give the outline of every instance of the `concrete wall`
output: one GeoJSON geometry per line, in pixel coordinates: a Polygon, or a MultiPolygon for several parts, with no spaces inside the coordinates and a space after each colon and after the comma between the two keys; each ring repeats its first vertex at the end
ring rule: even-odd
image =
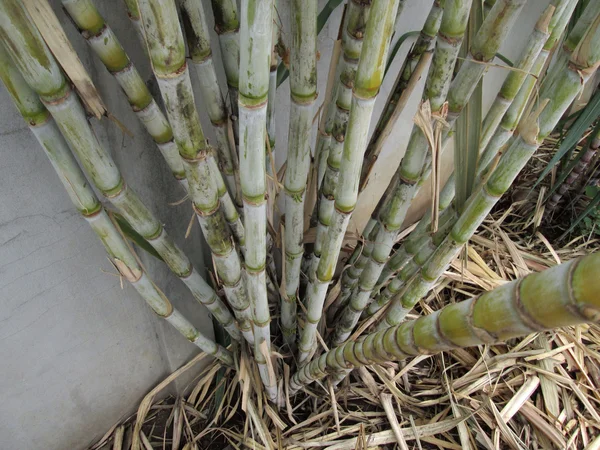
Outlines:
{"type": "MultiPolygon", "coordinates": [[[[0,433],[3,448],[34,449],[84,448],[120,418],[129,413],[149,388],[198,351],[163,321],[156,318],[131,287],[121,285],[94,234],[73,208],[53,170],[12,104],[5,90],[0,88],[0,433]]],[[[94,125],[99,137],[109,148],[128,181],[165,224],[170,233],[200,268],[203,262],[202,242],[197,224],[187,240],[183,236],[193,214],[188,203],[168,206],[183,197],[183,192],[171,177],[153,143],[144,133],[114,81],[95,59],[60,9],[56,0],[52,4],[81,59],[91,74],[109,109],[136,137],[128,137],[113,123],[105,119],[94,125]]],[[[351,228],[360,230],[404,153],[420,94],[417,89],[381,155],[370,184],[361,198],[351,228]]],[[[197,305],[181,283],[159,262],[139,252],[149,272],[172,301],[206,334],[213,332],[205,310],[197,305]]],[[[120,1],[95,2],[144,75],[150,78],[150,69],[120,1]]],[[[538,16],[548,4],[547,0],[529,1],[502,51],[510,59],[516,58],[538,16]]],[[[337,35],[341,13],[338,8],[319,37],[320,60],[318,66],[320,101],[323,97],[332,48],[337,35]]],[[[283,164],[287,135],[290,85],[286,82],[278,91],[277,164],[283,164]]],[[[420,28],[429,10],[431,0],[407,0],[397,36],[420,28]]],[[[491,68],[485,78],[485,108],[489,106],[506,73],[503,69],[491,68]]],[[[279,13],[284,25],[284,40],[289,43],[288,1],[280,0],[279,13]]],[[[391,75],[385,81],[376,108],[376,115],[381,111],[394,79],[391,75]]],[[[426,188],[419,197],[417,209],[425,208],[428,196],[426,188]]],[[[199,108],[209,139],[212,133],[198,97],[199,108]]],[[[409,47],[410,39],[399,52],[397,60],[401,61],[409,47]]],[[[218,46],[213,44],[215,60],[220,59],[218,46]]],[[[209,0],[202,0],[210,12],[209,0]]],[[[327,0],[319,0],[320,8],[327,0]]]]}

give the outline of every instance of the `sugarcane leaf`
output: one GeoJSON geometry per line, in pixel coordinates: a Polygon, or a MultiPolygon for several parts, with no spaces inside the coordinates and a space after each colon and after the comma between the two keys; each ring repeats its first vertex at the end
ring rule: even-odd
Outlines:
{"type": "Polygon", "coordinates": [[[111,215],[113,216],[124,235],[131,241],[137,245],[137,246],[156,258],[163,261],[163,259],[152,246],[148,243],[146,239],[134,230],[124,217],[117,213],[112,212],[111,215]]]}
{"type": "Polygon", "coordinates": [[[417,36],[421,33],[418,31],[410,31],[400,36],[398,40],[395,44],[389,55],[384,74],[385,75],[388,71],[401,46],[408,38],[417,36]]]}
{"type": "Polygon", "coordinates": [[[510,59],[503,55],[499,53],[496,53],[496,57],[506,64],[511,67],[514,67],[514,64],[510,59]]]}
{"type": "MultiPolygon", "coordinates": [[[[317,34],[320,34],[326,23],[333,12],[339,5],[343,3],[343,0],[329,0],[327,3],[319,13],[317,17],[317,34]]],[[[289,77],[289,72],[286,66],[282,63],[280,63],[277,69],[277,88],[289,77]]]]}
{"type": "MultiPolygon", "coordinates": [[[[465,107],[456,122],[454,157],[454,162],[456,189],[456,207],[459,214],[463,211],[466,202],[471,194],[475,182],[482,122],[483,118],[482,104],[483,100],[483,82],[480,80],[465,107]]],[[[483,21],[481,3],[477,0],[473,5],[464,44],[460,52],[466,57],[467,51],[483,21]]]]}
{"type": "Polygon", "coordinates": [[[598,90],[583,110],[577,119],[570,128],[556,153],[549,162],[538,178],[532,189],[534,189],[548,174],[552,169],[565,155],[570,149],[577,145],[591,125],[597,120],[600,115],[600,90],[598,90]]]}
{"type": "MultiPolygon", "coordinates": [[[[554,184],[551,188],[546,196],[546,201],[551,198],[552,195],[565,181],[574,168],[579,162],[585,153],[585,151],[580,151],[574,159],[568,161],[568,163],[559,174],[554,184]]],[[[600,122],[599,122],[590,136],[597,136],[600,132],[600,122]]],[[[574,147],[570,150],[572,151],[574,147]]]]}
{"type": "Polygon", "coordinates": [[[579,223],[590,215],[599,204],[600,206],[600,191],[598,191],[593,199],[589,203],[588,205],[581,213],[572,223],[568,229],[559,237],[559,241],[563,239],[576,228],[579,223]]]}

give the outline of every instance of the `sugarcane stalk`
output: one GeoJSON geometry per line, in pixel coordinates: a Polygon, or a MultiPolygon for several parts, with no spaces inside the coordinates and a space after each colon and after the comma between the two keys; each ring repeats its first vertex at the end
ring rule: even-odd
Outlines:
{"type": "Polygon", "coordinates": [[[449,234],[409,285],[402,295],[395,296],[384,319],[378,327],[383,328],[398,324],[412,308],[433,286],[477,229],[492,208],[511,185],[515,178],[543,141],[550,133],[571,103],[581,91],[582,87],[595,71],[600,59],[600,15],[588,30],[573,54],[569,63],[564,69],[561,77],[552,88],[552,93],[542,89],[541,96],[545,100],[538,110],[523,121],[519,127],[518,134],[509,148],[502,156],[496,168],[484,184],[474,192],[465,209],[449,234]]]}
{"type": "Polygon", "coordinates": [[[348,4],[342,28],[342,50],[336,71],[336,82],[333,89],[332,98],[328,109],[323,131],[318,136],[317,150],[319,157],[324,160],[326,164],[319,163],[320,167],[324,167],[323,176],[319,176],[321,187],[319,191],[317,233],[308,278],[313,280],[321,256],[323,243],[326,239],[334,207],[335,197],[335,191],[337,186],[347,127],[352,100],[352,90],[362,48],[366,24],[369,16],[371,1],[361,1],[351,0],[348,4]]]}
{"type": "MultiPolygon", "coordinates": [[[[402,269],[414,256],[415,252],[407,252],[407,247],[422,246],[415,241],[423,241],[424,237],[430,238],[431,226],[431,207],[423,215],[421,219],[400,248],[388,259],[373,291],[376,292],[396,273],[402,269]]],[[[451,174],[439,196],[439,210],[438,214],[441,216],[451,204],[454,198],[454,174],[451,174]]]]}
{"type": "MultiPolygon", "coordinates": [[[[427,78],[423,97],[423,101],[431,103],[430,107],[432,112],[439,115],[445,100],[456,60],[464,36],[472,0],[462,0],[457,2],[452,2],[446,5],[436,40],[437,44],[427,78]]],[[[394,232],[400,228],[412,199],[416,193],[427,160],[428,150],[428,143],[424,134],[417,126],[413,126],[406,152],[398,169],[387,189],[392,191],[386,198],[381,215],[377,219],[380,224],[386,224],[394,232]]],[[[384,237],[386,243],[390,243],[390,237],[384,237]]],[[[377,232],[386,233],[380,226],[377,232]]],[[[362,275],[362,270],[358,270],[355,275],[362,275]]]]}
{"type": "Polygon", "coordinates": [[[143,25],[142,25],[138,7],[137,4],[137,0],[124,0],[127,11],[128,16],[138,37],[138,39],[143,49],[145,54],[147,55],[147,51],[146,42],[145,38],[143,25]]]}
{"type": "Polygon", "coordinates": [[[171,0],[163,2],[156,0],[139,0],[138,4],[147,37],[147,45],[155,74],[184,164],[189,184],[191,201],[204,236],[211,251],[218,275],[223,283],[226,296],[235,313],[242,333],[248,342],[254,342],[252,309],[247,296],[243,278],[241,261],[220,208],[218,179],[221,175],[211,163],[212,155],[204,135],[195,106],[193,93],[184,51],[185,45],[182,31],[178,19],[175,3],[171,0]]]}
{"type": "Polygon", "coordinates": [[[289,129],[287,165],[284,182],[285,194],[285,280],[285,293],[281,302],[281,326],[285,343],[292,346],[296,339],[296,305],[300,279],[301,262],[304,251],[303,241],[304,237],[304,201],[311,160],[311,150],[310,145],[314,106],[317,95],[317,74],[316,63],[317,41],[317,0],[292,0],[291,8],[291,34],[292,38],[290,60],[290,87],[291,103],[289,129]]]}
{"type": "MultiPolygon", "coordinates": [[[[273,0],[273,6],[274,10],[273,15],[271,48],[271,57],[269,79],[269,86],[267,112],[267,130],[271,151],[274,157],[276,142],[276,102],[277,80],[277,70],[279,63],[279,56],[277,50],[281,34],[279,18],[277,16],[277,0],[273,0]]],[[[272,173],[270,162],[267,155],[266,167],[267,173],[271,176],[276,176],[272,173]]]]}
{"type": "Polygon", "coordinates": [[[406,58],[395,82],[382,113],[378,121],[366,151],[364,163],[361,174],[361,184],[360,191],[362,192],[367,184],[369,176],[374,166],[383,147],[385,140],[389,134],[384,134],[385,130],[394,125],[392,118],[397,105],[404,92],[407,88],[421,58],[425,53],[433,51],[435,44],[435,38],[439,30],[442,18],[443,10],[443,5],[437,0],[435,0],[425,22],[418,38],[406,58]]]}
{"type": "MultiPolygon", "coordinates": [[[[190,0],[181,1],[182,22],[187,40],[191,63],[195,70],[202,97],[216,136],[216,147],[220,169],[226,178],[229,191],[235,193],[237,188],[235,181],[235,166],[232,154],[236,152],[236,148],[230,148],[230,143],[228,135],[228,119],[226,106],[221,92],[212,56],[212,52],[210,44],[210,36],[206,20],[205,12],[201,2],[190,0]]],[[[230,218],[224,210],[226,217],[229,222],[230,218]]]]}
{"type": "MultiPolygon", "coordinates": [[[[0,78],[11,96],[15,105],[47,156],[75,207],[92,228],[103,244],[113,265],[119,272],[136,290],[158,316],[168,321],[182,334],[201,349],[229,366],[233,365],[232,354],[196,329],[169,301],[150,279],[143,269],[105,210],[76,161],[59,129],[48,111],[41,102],[38,95],[27,84],[0,43],[0,78]]],[[[213,299],[211,311],[223,319],[229,316],[228,322],[233,323],[233,317],[212,291],[213,299]]],[[[212,290],[206,284],[206,293],[212,290]]]]}
{"type": "Polygon", "coordinates": [[[423,236],[419,239],[414,240],[406,243],[405,247],[406,259],[394,278],[390,282],[375,298],[369,305],[366,312],[367,317],[372,316],[389,303],[391,299],[401,291],[404,287],[428,260],[434,252],[442,243],[457,220],[457,216],[454,208],[450,207],[444,211],[440,217],[440,225],[438,230],[431,236],[423,236]]]}
{"type": "Polygon", "coordinates": [[[551,19],[548,27],[550,34],[531,69],[529,74],[522,83],[516,95],[507,109],[486,147],[480,146],[480,157],[478,163],[480,167],[488,166],[502,148],[513,135],[531,97],[535,91],[536,85],[549,57],[569,22],[578,0],[562,0],[557,3],[555,12],[551,19]]]}
{"type": "Polygon", "coordinates": [[[479,148],[484,150],[498,127],[502,118],[515,98],[519,90],[533,66],[545,43],[550,35],[549,25],[555,10],[554,6],[549,5],[537,21],[533,31],[527,40],[526,45],[521,54],[519,60],[515,65],[515,70],[510,71],[486,115],[482,125],[479,148]]]}
{"type": "MultiPolygon", "coordinates": [[[[196,299],[207,306],[216,301],[216,297],[185,254],[171,239],[160,222],[142,202],[133,189],[126,184],[110,155],[100,144],[91,128],[81,104],[64,77],[60,69],[23,6],[15,0],[1,0],[0,5],[6,13],[0,17],[0,36],[6,45],[7,50],[26,81],[40,97],[52,116],[94,184],[103,195],[108,198],[134,229],[152,245],[173,272],[183,281],[192,292],[196,299]]],[[[215,316],[224,326],[234,339],[239,339],[239,333],[232,319],[220,314],[215,316]]],[[[224,305],[220,305],[219,311],[227,310],[224,305]]]]}
{"type": "MultiPolygon", "coordinates": [[[[447,65],[452,65],[458,54],[455,47],[451,47],[450,52],[445,52],[441,44],[446,42],[449,30],[456,33],[453,44],[460,44],[465,30],[471,2],[465,2],[455,9],[453,5],[447,3],[439,32],[438,43],[426,85],[426,99],[430,102],[433,113],[438,115],[443,105],[446,91],[448,94],[448,119],[451,123],[457,118],[483,74],[485,67],[481,62],[487,62],[493,58],[500,44],[509,31],[525,1],[500,0],[496,3],[482,25],[474,40],[469,57],[462,65],[449,91],[450,81],[447,65]],[[448,55],[450,60],[441,60],[448,55]]],[[[423,170],[425,152],[421,151],[420,156],[416,154],[417,143],[422,142],[426,145],[425,135],[419,127],[415,126],[409,142],[409,147],[400,168],[400,180],[391,200],[390,208],[380,217],[380,225],[371,257],[361,274],[357,289],[352,296],[339,321],[332,341],[334,345],[340,344],[347,339],[369,301],[371,293],[379,278],[404,220],[406,213],[416,189],[416,182],[423,170]]]]}
{"type": "Polygon", "coordinates": [[[125,94],[131,107],[143,124],[145,128],[157,145],[175,178],[179,180],[187,191],[187,183],[183,166],[173,135],[170,125],[153,98],[140,75],[121,45],[118,39],[100,14],[91,0],[63,0],[62,3],[69,15],[73,20],[82,35],[110,73],[114,76],[125,94]]]}
{"type": "Polygon", "coordinates": [[[328,375],[362,366],[404,359],[423,354],[430,354],[462,348],[505,341],[512,338],[546,330],[592,322],[600,321],[600,280],[597,275],[600,271],[600,253],[595,253],[503,285],[478,297],[449,305],[431,314],[365,336],[332,349],[298,370],[291,378],[290,393],[294,393],[307,385],[328,375]]]}
{"type": "Polygon", "coordinates": [[[572,54],[588,28],[600,12],[600,2],[596,1],[589,1],[561,46],[555,49],[555,53],[552,64],[542,83],[550,89],[552,85],[557,79],[560,71],[569,60],[572,54]]]}
{"type": "Polygon", "coordinates": [[[211,0],[215,24],[215,30],[219,38],[219,42],[221,51],[221,56],[227,81],[229,93],[229,98],[232,114],[233,129],[235,134],[236,143],[238,142],[239,132],[238,117],[239,119],[238,104],[239,70],[240,56],[240,37],[239,33],[240,27],[237,5],[236,0],[211,0]]]}
{"type": "Polygon", "coordinates": [[[266,171],[265,164],[266,118],[271,50],[271,34],[273,5],[272,0],[243,1],[241,9],[240,46],[240,73],[238,102],[239,114],[239,133],[240,175],[244,207],[244,214],[247,237],[246,242],[246,260],[248,295],[254,311],[255,356],[267,396],[270,400],[275,401],[277,391],[276,382],[269,374],[266,358],[270,356],[270,314],[268,305],[265,275],[266,263],[266,171]],[[263,346],[268,350],[267,355],[262,352],[263,346]]]}
{"type": "MultiPolygon", "coordinates": [[[[525,2],[521,0],[501,0],[496,2],[481,26],[472,44],[468,58],[463,62],[457,75],[450,86],[451,73],[466,27],[471,2],[465,2],[461,5],[447,4],[438,35],[438,42],[426,84],[424,101],[429,101],[433,122],[446,119],[449,125],[456,121],[486,69],[486,63],[494,58],[500,45],[509,32],[525,2]],[[443,111],[447,92],[448,110],[446,118],[443,111]]],[[[427,144],[432,138],[426,138],[422,129],[414,126],[406,153],[399,168],[399,182],[391,197],[389,207],[380,219],[381,224],[375,240],[376,244],[369,260],[361,274],[359,288],[353,295],[339,322],[333,343],[340,343],[351,334],[350,326],[357,323],[368,302],[388,258],[412,200],[417,191],[427,165],[427,144]]],[[[424,121],[431,120],[423,116],[424,121]]]]}
{"type": "Polygon", "coordinates": [[[591,136],[589,143],[586,149],[582,151],[581,157],[578,156],[579,160],[575,165],[572,170],[558,189],[552,196],[548,202],[546,207],[545,214],[548,215],[552,214],[565,194],[573,187],[586,171],[588,166],[600,148],[600,128],[599,128],[595,135],[591,136]]]}
{"type": "Polygon", "coordinates": [[[307,316],[301,335],[299,349],[299,363],[306,363],[316,345],[316,329],[321,317],[324,302],[328,286],[333,276],[346,230],[357,200],[361,166],[367,142],[368,125],[372,116],[374,106],[383,78],[383,72],[393,30],[394,20],[398,5],[398,0],[387,1],[383,0],[374,0],[371,7],[359,63],[354,82],[351,108],[340,168],[338,184],[335,194],[335,206],[326,240],[323,247],[315,278],[311,281],[307,289],[307,316]]]}

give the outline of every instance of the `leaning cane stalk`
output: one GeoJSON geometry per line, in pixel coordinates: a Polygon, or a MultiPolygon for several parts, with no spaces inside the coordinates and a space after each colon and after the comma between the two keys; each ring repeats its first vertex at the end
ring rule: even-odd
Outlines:
{"type": "Polygon", "coordinates": [[[281,326],[285,343],[292,346],[296,339],[296,305],[300,279],[300,272],[303,253],[304,225],[304,201],[311,156],[310,144],[314,105],[316,100],[317,80],[316,58],[317,46],[317,0],[292,0],[291,9],[291,25],[290,86],[291,104],[289,128],[287,165],[284,182],[285,194],[285,274],[285,293],[281,302],[281,326]]]}
{"type": "MultiPolygon", "coordinates": [[[[524,0],[498,0],[487,16],[474,40],[469,57],[462,65],[450,88],[449,70],[458,56],[457,47],[451,46],[447,53],[441,43],[446,43],[449,31],[456,33],[453,45],[460,44],[466,27],[470,2],[464,2],[455,9],[453,5],[447,3],[440,27],[438,43],[426,85],[426,99],[431,105],[433,120],[440,122],[436,118],[442,109],[448,91],[448,119],[450,123],[457,118],[482,76],[486,66],[483,62],[491,60],[509,31],[524,3],[524,0]],[[448,55],[450,60],[442,60],[448,55]]],[[[390,208],[380,217],[380,224],[371,257],[361,274],[358,287],[341,317],[333,339],[334,345],[342,343],[347,339],[369,301],[371,293],[379,278],[404,220],[408,206],[416,190],[416,184],[424,168],[426,151],[418,154],[414,151],[420,147],[419,142],[433,142],[435,131],[424,141],[425,135],[419,127],[414,127],[409,147],[401,165],[399,182],[391,199],[390,208]]],[[[423,117],[423,123],[431,119],[423,117]]],[[[444,119],[443,113],[440,120],[444,119]]]]}
{"type": "MultiPolygon", "coordinates": [[[[436,46],[426,82],[425,90],[423,96],[423,102],[430,102],[430,108],[434,115],[439,116],[445,101],[457,56],[462,42],[468,19],[472,0],[463,0],[446,5],[436,40],[436,46]]],[[[416,193],[427,161],[428,149],[427,139],[419,127],[413,126],[406,152],[396,173],[388,186],[388,191],[394,185],[382,208],[382,214],[377,219],[378,223],[385,223],[395,231],[401,226],[412,199],[416,193]]],[[[359,258],[358,262],[365,267],[368,260],[362,261],[367,258],[359,258]]],[[[362,269],[355,272],[357,276],[362,274],[362,269]]],[[[382,231],[379,225],[378,232],[382,231]]]]}
{"type": "Polygon", "coordinates": [[[157,145],[173,174],[187,190],[187,183],[183,166],[173,135],[170,125],[153,98],[140,75],[113,32],[100,14],[91,0],[63,0],[62,3],[69,15],[73,20],[82,35],[110,73],[114,76],[125,94],[131,107],[143,124],[145,128],[157,145]]]}
{"type": "MultiPolygon", "coordinates": [[[[334,138],[333,132],[337,111],[340,107],[345,111],[349,111],[353,79],[361,52],[365,26],[367,21],[371,0],[350,0],[347,4],[340,30],[342,50],[336,62],[335,78],[331,93],[331,98],[322,120],[322,128],[317,136],[316,153],[316,159],[318,166],[318,188],[320,193],[325,174],[331,145],[334,138]],[[338,104],[339,90],[344,88],[347,92],[342,93],[341,104],[338,104]]],[[[347,116],[344,121],[344,129],[347,122],[347,116]]],[[[342,128],[338,125],[338,132],[342,128]]]]}
{"type": "Polygon", "coordinates": [[[551,53],[564,31],[577,4],[577,0],[563,0],[557,3],[555,12],[550,22],[549,27],[550,34],[531,69],[530,73],[522,83],[518,91],[488,143],[486,147],[480,146],[480,157],[478,163],[480,167],[485,167],[493,160],[501,149],[513,135],[537,84],[538,79],[542,72],[551,53]]]}
{"type": "Polygon", "coordinates": [[[400,71],[388,100],[371,138],[365,156],[365,161],[362,170],[360,191],[364,190],[367,184],[369,176],[374,166],[383,147],[384,142],[387,135],[383,133],[390,126],[394,126],[391,122],[397,104],[408,85],[423,54],[433,51],[435,43],[435,38],[439,30],[442,18],[443,10],[443,5],[437,0],[435,0],[418,38],[407,57],[400,71]]]}
{"type": "Polygon", "coordinates": [[[238,106],[239,110],[239,132],[240,176],[242,191],[246,232],[246,264],[248,295],[254,311],[255,357],[268,398],[274,402],[277,392],[276,381],[270,375],[266,358],[270,357],[271,342],[270,337],[270,314],[268,302],[265,276],[266,264],[266,172],[265,163],[266,117],[269,83],[269,74],[271,51],[271,36],[273,0],[243,1],[241,11],[240,46],[240,72],[238,106]]]}
{"type": "MultiPolygon", "coordinates": [[[[518,134],[510,147],[502,156],[496,168],[482,186],[472,195],[464,211],[450,233],[409,285],[403,294],[393,298],[384,320],[379,324],[380,329],[398,324],[421,298],[429,291],[477,229],[492,208],[511,185],[517,175],[540,145],[556,125],[561,117],[581,90],[585,83],[595,71],[600,60],[600,16],[598,16],[578,45],[562,75],[552,87],[552,94],[537,111],[521,123],[518,134]]],[[[543,90],[540,98],[547,98],[549,93],[543,90]]]]}
{"type": "Polygon", "coordinates": [[[371,1],[351,0],[348,4],[342,29],[342,50],[336,71],[336,79],[331,100],[324,123],[324,130],[318,134],[317,152],[322,160],[326,161],[322,179],[317,212],[318,216],[317,233],[308,278],[313,279],[321,256],[323,244],[326,239],[333,212],[335,200],[335,191],[337,186],[347,127],[352,100],[352,90],[363,44],[365,28],[369,15],[371,1]]]}
{"type": "Polygon", "coordinates": [[[600,253],[595,253],[503,285],[478,297],[449,305],[429,315],[370,334],[355,341],[350,341],[325,353],[299,370],[291,377],[290,392],[294,393],[305,386],[330,374],[348,370],[365,365],[378,364],[394,360],[400,360],[423,354],[434,354],[439,352],[485,344],[490,344],[541,331],[591,322],[600,321],[600,279],[597,275],[600,271],[600,253]]]}
{"type": "Polygon", "coordinates": [[[212,9],[214,15],[215,27],[219,40],[221,55],[227,81],[229,93],[229,101],[231,106],[233,126],[237,144],[238,130],[238,97],[239,75],[240,49],[240,38],[239,33],[240,25],[238,13],[237,4],[235,0],[211,0],[212,9]]]}
{"type": "MultiPolygon", "coordinates": [[[[92,130],[82,106],[77,96],[71,89],[54,58],[22,5],[15,0],[1,0],[0,5],[5,13],[0,18],[0,36],[5,44],[10,55],[26,81],[40,97],[96,187],[118,210],[132,227],[153,246],[174,273],[186,284],[198,301],[208,306],[218,300],[212,290],[202,278],[183,251],[176,245],[168,235],[160,222],[142,202],[134,191],[125,182],[110,155],[100,144],[92,130]]],[[[215,316],[223,325],[234,339],[239,339],[239,331],[231,317],[219,313],[227,310],[220,302],[216,305],[215,316]]]]}
{"type": "Polygon", "coordinates": [[[189,73],[185,58],[183,33],[179,24],[176,7],[173,1],[160,2],[156,0],[140,0],[138,3],[147,38],[147,45],[154,73],[157,79],[169,118],[173,128],[173,133],[183,160],[189,185],[190,197],[204,236],[211,251],[219,277],[223,283],[226,296],[234,311],[243,335],[249,342],[253,342],[252,321],[252,311],[247,297],[243,279],[241,261],[220,208],[218,178],[222,176],[215,168],[212,162],[211,150],[207,145],[195,106],[189,73]]]}
{"type": "Polygon", "coordinates": [[[515,66],[515,70],[511,70],[507,76],[491,107],[488,111],[483,122],[481,132],[479,148],[484,150],[498,127],[502,118],[512,103],[550,35],[549,25],[555,11],[554,7],[550,4],[538,20],[533,31],[526,42],[526,46],[522,52],[519,60],[515,66]]]}
{"type": "MultiPolygon", "coordinates": [[[[36,94],[25,81],[0,43],[0,77],[20,113],[50,161],[75,207],[92,228],[102,242],[114,266],[142,297],[156,314],[170,323],[189,340],[207,353],[212,355],[227,365],[233,366],[232,354],[196,329],[179,311],[174,308],[166,297],[153,283],[143,269],[105,210],[76,161],[59,129],[53,119],[36,94]]],[[[222,318],[229,316],[229,323],[234,321],[228,310],[217,298],[213,291],[212,311],[222,318]],[[217,313],[216,308],[222,309],[217,313]]],[[[206,293],[212,290],[206,284],[206,293]]]]}
{"type": "Polygon", "coordinates": [[[600,12],[600,2],[594,1],[590,1],[585,8],[562,45],[556,49],[556,54],[547,75],[544,79],[544,88],[550,88],[559,76],[559,72],[569,60],[572,54],[588,28],[600,12]]]}
{"type": "Polygon", "coordinates": [[[141,22],[139,11],[137,4],[137,0],[124,0],[125,5],[127,10],[128,16],[138,37],[140,43],[146,54],[147,54],[147,50],[143,26],[141,22]]]}
{"type": "MultiPolygon", "coordinates": [[[[231,193],[236,193],[235,172],[235,167],[232,155],[237,149],[231,148],[228,133],[228,120],[226,106],[220,88],[213,60],[210,42],[210,36],[206,20],[205,12],[201,2],[189,0],[185,0],[181,4],[182,21],[188,45],[191,62],[194,68],[208,115],[216,135],[216,147],[220,169],[226,177],[228,187],[231,193]]],[[[237,216],[229,216],[227,211],[223,211],[229,222],[237,216]]]]}
{"type": "MultiPolygon", "coordinates": [[[[390,199],[389,207],[381,217],[375,246],[359,280],[360,289],[355,292],[344,314],[333,341],[340,344],[350,333],[349,327],[356,324],[369,301],[371,293],[379,278],[404,220],[412,199],[416,193],[426,168],[428,159],[427,146],[430,142],[433,153],[434,141],[441,142],[441,135],[436,138],[436,132],[445,118],[450,126],[459,116],[487,67],[486,63],[492,59],[510,30],[524,4],[524,0],[499,0],[495,4],[481,26],[472,44],[468,58],[463,62],[459,71],[450,85],[451,72],[466,28],[471,2],[467,1],[460,4],[447,4],[438,35],[438,42],[426,84],[424,100],[430,104],[431,114],[421,107],[421,125],[414,127],[406,153],[399,168],[399,182],[390,199]],[[436,123],[432,129],[424,133],[429,127],[429,119],[436,123]],[[448,99],[447,118],[444,105],[446,98],[448,99]]],[[[442,145],[435,145],[437,153],[441,151],[442,145]]]]}
{"type": "Polygon", "coordinates": [[[338,184],[335,194],[335,207],[328,233],[314,279],[310,283],[307,289],[307,316],[301,335],[299,349],[299,363],[306,363],[316,346],[316,337],[317,325],[320,320],[327,289],[333,275],[349,220],[356,205],[363,156],[366,149],[368,128],[374,106],[383,78],[383,72],[393,30],[394,20],[398,6],[398,0],[374,0],[369,14],[363,47],[354,83],[352,103],[339,174],[338,184]]]}

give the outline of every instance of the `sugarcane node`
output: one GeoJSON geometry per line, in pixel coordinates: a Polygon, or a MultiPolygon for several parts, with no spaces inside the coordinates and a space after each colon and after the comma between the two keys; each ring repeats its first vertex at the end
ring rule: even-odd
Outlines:
{"type": "Polygon", "coordinates": [[[246,96],[240,92],[238,98],[238,105],[248,110],[256,110],[267,107],[268,102],[268,95],[266,94],[258,98],[254,98],[246,96]]]}
{"type": "Polygon", "coordinates": [[[520,290],[522,282],[522,279],[519,279],[514,285],[514,294],[512,297],[512,302],[515,308],[518,313],[519,318],[525,325],[531,329],[539,332],[546,330],[546,327],[536,322],[536,321],[527,310],[525,306],[522,301],[520,290]]]}
{"type": "Polygon", "coordinates": [[[476,337],[480,339],[483,343],[490,344],[494,343],[498,341],[498,337],[492,333],[485,329],[480,327],[476,326],[474,322],[474,311],[476,304],[482,296],[477,296],[471,303],[469,307],[469,311],[466,317],[466,320],[471,330],[476,337]]]}
{"type": "Polygon", "coordinates": [[[443,333],[441,326],[440,320],[441,312],[439,312],[435,322],[436,331],[437,333],[440,341],[449,349],[459,348],[459,346],[457,345],[443,333]]]}
{"type": "Polygon", "coordinates": [[[132,268],[128,267],[124,262],[119,259],[115,257],[113,260],[114,265],[122,276],[128,281],[132,283],[136,282],[141,278],[143,273],[140,269],[132,268]]]}
{"type": "Polygon", "coordinates": [[[205,217],[209,217],[216,213],[219,210],[221,201],[217,198],[216,204],[217,205],[210,209],[211,210],[204,211],[197,206],[194,202],[191,202],[193,210],[198,216],[205,217]]]}
{"type": "Polygon", "coordinates": [[[40,99],[45,106],[50,107],[59,105],[65,102],[69,97],[73,91],[69,84],[65,81],[59,90],[51,94],[53,97],[58,96],[53,99],[49,99],[44,96],[40,95],[40,99]]]}

